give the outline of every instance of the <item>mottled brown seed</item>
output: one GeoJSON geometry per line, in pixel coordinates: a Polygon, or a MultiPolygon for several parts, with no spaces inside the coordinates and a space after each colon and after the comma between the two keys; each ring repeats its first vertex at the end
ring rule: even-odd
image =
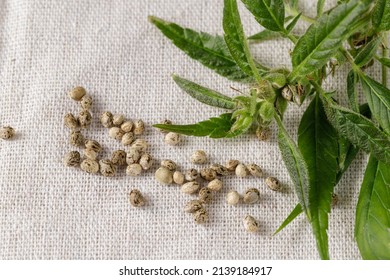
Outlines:
{"type": "Polygon", "coordinates": [[[100,153],[102,151],[102,147],[101,146],[97,141],[93,140],[86,140],[85,144],[85,148],[94,150],[96,153],[100,153]]]}
{"type": "Polygon", "coordinates": [[[127,151],[126,162],[129,166],[131,164],[138,163],[139,159],[140,159],[141,155],[138,149],[130,148],[128,152],[127,151]]]}
{"type": "Polygon", "coordinates": [[[266,141],[270,139],[272,133],[270,129],[271,128],[265,127],[259,127],[258,129],[257,127],[256,134],[257,138],[261,141],[266,141]]]}
{"type": "Polygon", "coordinates": [[[115,176],[116,172],[116,168],[114,164],[109,160],[108,159],[104,159],[99,161],[100,171],[103,176],[107,177],[111,177],[115,176]]]}
{"type": "Polygon", "coordinates": [[[207,162],[207,154],[202,150],[197,150],[191,155],[191,159],[190,159],[192,163],[197,164],[203,164],[207,162]]]}
{"type": "Polygon", "coordinates": [[[181,138],[179,134],[172,132],[170,132],[166,134],[165,139],[165,143],[168,145],[173,145],[173,146],[178,144],[180,142],[181,138]]]}
{"type": "Polygon", "coordinates": [[[11,127],[9,126],[5,126],[0,129],[0,139],[7,140],[13,138],[15,134],[15,130],[11,127]]]}
{"type": "Polygon", "coordinates": [[[67,113],[64,118],[64,122],[65,126],[73,130],[77,129],[79,126],[79,122],[77,118],[71,113],[67,113]]]}
{"type": "Polygon", "coordinates": [[[187,202],[184,208],[184,211],[188,213],[193,213],[203,208],[203,205],[201,201],[197,200],[192,200],[188,202],[187,202]]]}
{"type": "Polygon", "coordinates": [[[127,175],[135,177],[135,176],[139,176],[142,172],[142,168],[140,164],[136,163],[132,164],[130,164],[126,169],[126,173],[127,175]]]}
{"type": "Polygon", "coordinates": [[[192,181],[196,180],[199,176],[199,174],[197,170],[195,169],[190,169],[185,172],[185,179],[188,181],[192,181]]]}
{"type": "Polygon", "coordinates": [[[254,188],[247,189],[243,196],[243,199],[244,203],[249,204],[253,204],[259,201],[260,195],[260,193],[258,189],[254,188]]]}
{"type": "Polygon", "coordinates": [[[122,166],[126,165],[126,158],[127,156],[125,151],[121,150],[117,150],[112,153],[112,155],[111,160],[113,164],[120,166],[122,166]]]}
{"type": "Polygon", "coordinates": [[[199,191],[198,197],[199,201],[203,202],[204,203],[210,203],[212,200],[212,193],[210,189],[206,187],[202,187],[199,191]]]}
{"type": "Polygon", "coordinates": [[[113,125],[113,116],[111,112],[105,111],[107,112],[103,112],[100,117],[100,121],[103,126],[107,128],[111,128],[113,125]]]}
{"type": "Polygon", "coordinates": [[[69,92],[69,97],[76,101],[80,101],[85,94],[86,94],[86,90],[82,87],[78,86],[79,87],[76,87],[69,92]]]}
{"type": "Polygon", "coordinates": [[[234,190],[230,190],[232,191],[229,191],[226,197],[226,200],[229,205],[233,205],[234,206],[238,204],[240,199],[240,196],[238,192],[234,190]]]}
{"type": "Polygon", "coordinates": [[[114,126],[118,126],[118,127],[122,125],[125,119],[124,115],[120,114],[117,114],[113,116],[113,124],[114,126]]]}
{"type": "Polygon", "coordinates": [[[248,232],[253,233],[257,232],[259,229],[259,225],[256,219],[253,217],[249,215],[247,215],[244,219],[243,221],[244,227],[248,232]]]}
{"type": "Polygon", "coordinates": [[[229,173],[228,169],[224,166],[220,164],[213,164],[209,167],[212,169],[218,174],[216,175],[225,176],[229,175],[229,173]]]}
{"type": "Polygon", "coordinates": [[[199,190],[200,186],[198,182],[194,181],[190,182],[188,182],[182,185],[181,187],[181,191],[186,194],[193,194],[197,192],[199,190]]]}
{"type": "Polygon", "coordinates": [[[78,120],[81,128],[85,128],[89,127],[92,121],[92,117],[89,111],[88,110],[84,110],[80,112],[78,116],[78,120]]]}
{"type": "Polygon", "coordinates": [[[245,165],[240,163],[241,164],[238,164],[235,170],[235,173],[237,177],[245,177],[247,176],[249,172],[245,165]]]}
{"type": "Polygon", "coordinates": [[[207,169],[203,169],[200,171],[200,175],[204,180],[211,181],[215,179],[216,179],[217,176],[216,171],[210,168],[205,168],[207,169]]]}
{"type": "Polygon", "coordinates": [[[81,167],[82,170],[88,173],[93,173],[93,174],[98,172],[99,170],[99,164],[96,160],[88,159],[84,159],[81,163],[80,167],[81,167]]]}
{"type": "Polygon", "coordinates": [[[148,146],[148,144],[146,140],[142,139],[137,139],[132,143],[131,148],[132,148],[136,149],[141,152],[145,152],[147,150],[148,146]]]}
{"type": "Polygon", "coordinates": [[[146,201],[141,192],[137,189],[132,189],[129,195],[129,200],[131,205],[135,207],[140,207],[145,205],[146,201]]]}
{"type": "Polygon", "coordinates": [[[185,180],[185,177],[183,173],[179,171],[175,171],[173,174],[173,179],[174,183],[179,184],[177,185],[181,185],[184,184],[185,180]]]}
{"type": "Polygon", "coordinates": [[[96,160],[98,156],[98,153],[94,150],[89,148],[85,148],[87,149],[84,149],[83,153],[85,158],[93,160],[96,160]]]}
{"type": "Polygon", "coordinates": [[[74,146],[79,147],[83,145],[85,141],[84,137],[80,131],[73,131],[70,133],[69,140],[70,144],[74,146]]]}
{"type": "Polygon", "coordinates": [[[72,151],[68,153],[67,153],[64,159],[64,162],[65,166],[74,167],[79,165],[81,161],[81,157],[79,152],[77,151],[72,151]]]}
{"type": "Polygon", "coordinates": [[[160,165],[167,168],[171,171],[175,171],[177,167],[176,163],[171,160],[167,159],[163,160],[162,160],[160,165]]]}
{"type": "Polygon", "coordinates": [[[211,191],[220,191],[222,189],[223,185],[222,181],[218,179],[213,179],[215,180],[210,181],[207,186],[211,191]]]}
{"type": "Polygon", "coordinates": [[[121,128],[125,133],[130,132],[132,131],[133,127],[133,122],[130,120],[128,120],[124,122],[121,126],[121,128]]]}
{"type": "Polygon", "coordinates": [[[237,166],[240,162],[237,160],[231,160],[227,161],[225,167],[229,170],[227,171],[234,172],[237,166]]]}
{"type": "Polygon", "coordinates": [[[142,120],[138,120],[134,122],[134,126],[133,131],[135,135],[140,135],[144,133],[145,129],[145,125],[143,121],[142,120]]]}
{"type": "Polygon", "coordinates": [[[197,211],[193,213],[193,216],[195,223],[200,224],[202,224],[208,221],[209,217],[208,214],[205,209],[202,208],[197,211]]]}
{"type": "Polygon", "coordinates": [[[90,110],[91,106],[92,108],[93,101],[92,97],[90,95],[86,95],[84,96],[83,96],[80,102],[80,104],[83,110],[90,110]]]}
{"type": "Polygon", "coordinates": [[[134,136],[133,132],[126,132],[128,133],[124,133],[123,137],[122,135],[121,143],[126,146],[131,145],[134,141],[135,140],[135,136],[134,136]]]}
{"type": "Polygon", "coordinates": [[[274,177],[267,177],[265,181],[267,186],[272,190],[275,191],[279,191],[281,189],[281,185],[278,179],[274,177]]]}
{"type": "Polygon", "coordinates": [[[124,133],[120,128],[116,127],[111,127],[109,130],[109,136],[114,139],[120,141],[121,141],[124,134],[124,133]]]}
{"type": "Polygon", "coordinates": [[[173,181],[173,174],[168,168],[164,167],[161,167],[157,169],[155,173],[155,179],[160,183],[166,185],[171,184],[173,181]]]}
{"type": "Polygon", "coordinates": [[[142,155],[139,161],[139,163],[142,167],[145,171],[146,170],[150,169],[153,165],[154,161],[151,155],[147,153],[146,153],[142,155]]]}
{"type": "Polygon", "coordinates": [[[263,172],[262,170],[258,165],[254,164],[251,164],[247,165],[247,168],[251,175],[255,177],[259,177],[259,178],[263,177],[263,172]]]}

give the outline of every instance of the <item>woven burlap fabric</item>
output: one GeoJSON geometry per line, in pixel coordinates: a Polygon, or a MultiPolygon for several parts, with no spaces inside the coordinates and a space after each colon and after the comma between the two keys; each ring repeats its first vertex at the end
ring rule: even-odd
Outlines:
{"type": "MultiPolygon", "coordinates": [[[[108,137],[108,131],[99,124],[98,117],[105,109],[133,119],[141,118],[149,125],[168,118],[177,123],[192,123],[220,114],[223,110],[202,105],[183,93],[174,83],[170,76],[175,73],[231,96],[236,94],[229,86],[244,90],[249,88],[226,80],[187,57],[167,40],[147,19],[147,15],[155,15],[182,25],[214,34],[223,32],[221,25],[223,2],[215,0],[127,1],[98,0],[84,1],[11,0],[0,2],[0,125],[12,125],[18,133],[14,140],[0,142],[0,259],[318,259],[311,227],[302,215],[280,234],[272,237],[274,231],[297,203],[292,184],[279,154],[275,134],[269,142],[261,143],[253,136],[244,136],[227,140],[185,137],[180,145],[175,147],[164,145],[162,134],[148,126],[144,137],[149,141],[151,154],[158,160],[168,158],[176,161],[182,170],[193,167],[188,159],[194,150],[203,149],[210,155],[210,162],[224,163],[228,159],[238,159],[246,163],[257,163],[262,166],[266,174],[278,177],[284,186],[284,192],[273,192],[265,187],[264,179],[227,177],[224,181],[224,189],[214,197],[213,203],[207,206],[211,220],[205,225],[194,225],[192,217],[182,211],[184,204],[193,197],[183,194],[177,186],[161,186],[154,180],[153,169],[137,178],[128,177],[122,168],[115,178],[87,174],[76,168],[67,168],[62,163],[64,155],[73,149],[68,142],[69,132],[63,125],[63,116],[68,112],[78,113],[79,105],[67,97],[67,91],[78,85],[84,86],[93,97],[93,125],[83,133],[87,137],[99,141],[104,148],[103,157],[109,157],[112,151],[123,146],[108,137]],[[235,189],[241,192],[250,187],[259,187],[262,199],[257,205],[230,207],[224,201],[228,190],[235,189]],[[128,201],[128,193],[133,188],[138,188],[146,195],[148,206],[138,209],[131,207],[128,201]],[[261,228],[259,234],[248,234],[243,230],[242,219],[248,213],[259,219],[261,228]]],[[[340,200],[330,216],[329,236],[331,257],[335,259],[360,259],[353,237],[354,218],[358,192],[367,158],[360,153],[336,189],[340,200]]],[[[255,58],[270,66],[289,66],[289,52],[293,46],[288,40],[281,39],[252,46],[255,58]]],[[[290,107],[286,117],[287,128],[295,136],[303,108],[290,107]]],[[[249,34],[261,31],[260,27],[240,4],[245,30],[249,34]]],[[[346,69],[341,69],[339,77],[331,80],[328,87],[344,91],[346,69]]],[[[306,12],[313,14],[315,9],[314,1],[301,1],[306,12]]]]}

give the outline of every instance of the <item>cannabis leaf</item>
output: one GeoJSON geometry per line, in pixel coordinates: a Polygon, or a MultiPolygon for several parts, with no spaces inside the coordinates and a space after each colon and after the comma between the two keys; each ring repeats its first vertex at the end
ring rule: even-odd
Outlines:
{"type": "Polygon", "coordinates": [[[390,135],[390,90],[374,80],[367,76],[363,74],[361,76],[361,80],[363,87],[363,91],[365,95],[372,113],[374,117],[386,132],[390,135]]]}
{"type": "Polygon", "coordinates": [[[231,98],[213,90],[206,88],[195,83],[180,77],[176,75],[173,75],[173,79],[181,89],[182,89],[192,97],[201,102],[211,106],[227,109],[234,109],[236,105],[232,98],[231,98]]]}
{"type": "Polygon", "coordinates": [[[316,239],[319,252],[322,259],[329,259],[328,240],[327,232],[328,226],[328,217],[331,207],[331,197],[336,180],[336,176],[339,170],[338,161],[338,143],[337,134],[333,127],[328,123],[323,106],[322,101],[317,94],[303,115],[298,132],[298,147],[307,166],[310,180],[309,199],[309,205],[311,217],[311,223],[316,239]]]}
{"type": "Polygon", "coordinates": [[[366,170],[360,193],[356,211],[355,232],[355,237],[361,254],[364,259],[381,259],[386,260],[390,259],[390,165],[377,161],[374,157],[370,157],[366,170]]]}
{"type": "Polygon", "coordinates": [[[299,204],[298,203],[288,216],[282,223],[276,231],[275,231],[273,235],[275,235],[285,228],[288,224],[289,224],[297,217],[302,213],[303,213],[302,206],[299,204]]]}
{"type": "Polygon", "coordinates": [[[346,40],[352,30],[350,30],[350,25],[363,13],[367,10],[367,1],[352,0],[347,3],[342,3],[328,13],[323,14],[315,23],[311,25],[304,35],[299,39],[292,53],[292,58],[293,70],[289,78],[293,80],[299,77],[307,75],[319,69],[326,64],[331,57],[334,56],[342,44],[344,40],[346,40]]]}
{"type": "Polygon", "coordinates": [[[390,60],[389,58],[385,58],[384,57],[380,58],[377,58],[380,63],[385,66],[390,68],[390,60]]]}
{"type": "Polygon", "coordinates": [[[247,38],[250,40],[255,40],[258,42],[266,41],[268,40],[275,39],[281,37],[281,34],[278,32],[273,31],[265,29],[266,30],[264,30],[249,37],[247,38]]]}
{"type": "Polygon", "coordinates": [[[294,184],[296,194],[304,212],[305,212],[309,220],[311,220],[311,216],[309,206],[309,173],[307,165],[302,155],[297,146],[293,140],[289,135],[279,117],[280,116],[275,115],[275,119],[277,122],[279,128],[278,139],[279,148],[281,152],[282,157],[286,167],[294,184]]]}
{"type": "Polygon", "coordinates": [[[186,135],[197,136],[208,136],[211,138],[220,138],[227,137],[235,121],[232,117],[232,113],[225,113],[218,117],[214,117],[209,119],[195,124],[183,125],[159,124],[153,125],[154,127],[168,131],[182,134],[186,135]]]}
{"type": "Polygon", "coordinates": [[[390,29],[390,1],[386,0],[377,0],[373,12],[372,17],[372,21],[374,28],[378,31],[386,31],[390,29]]]}
{"type": "MultiPolygon", "coordinates": [[[[249,75],[243,72],[230,54],[230,53],[222,36],[213,36],[204,32],[198,32],[188,28],[184,28],[174,23],[168,22],[158,18],[150,16],[149,19],[155,26],[161,30],[163,34],[167,37],[180,49],[184,51],[187,55],[203,64],[205,66],[215,71],[220,75],[232,80],[246,82],[254,81],[250,74],[249,75]]],[[[261,66],[257,64],[257,68],[261,68],[261,66]]],[[[262,72],[264,69],[257,69],[262,72]]]]}
{"type": "Polygon", "coordinates": [[[357,66],[362,67],[366,65],[369,61],[373,59],[375,55],[379,45],[381,42],[379,38],[380,37],[377,37],[373,39],[360,50],[356,56],[354,61],[357,66]]]}
{"type": "Polygon", "coordinates": [[[328,98],[325,102],[325,110],[329,121],[343,137],[347,138],[352,144],[360,147],[360,148],[368,153],[372,153],[377,159],[389,164],[390,164],[390,138],[379,129],[373,122],[361,115],[348,109],[335,104],[335,103],[328,98]]]}
{"type": "Polygon", "coordinates": [[[254,15],[256,20],[264,27],[269,30],[273,31],[277,31],[286,32],[284,27],[285,15],[284,5],[283,0],[242,0],[242,1],[250,12],[254,15]]]}
{"type": "Polygon", "coordinates": [[[347,80],[347,94],[350,108],[354,111],[357,112],[359,112],[359,107],[358,100],[357,96],[356,91],[357,74],[352,70],[348,73],[347,80]]]}
{"type": "Polygon", "coordinates": [[[249,76],[253,76],[257,82],[261,82],[260,74],[250,53],[248,45],[243,29],[238,9],[236,0],[224,0],[223,27],[225,33],[224,37],[226,44],[229,49],[231,55],[234,59],[239,67],[249,76]]]}

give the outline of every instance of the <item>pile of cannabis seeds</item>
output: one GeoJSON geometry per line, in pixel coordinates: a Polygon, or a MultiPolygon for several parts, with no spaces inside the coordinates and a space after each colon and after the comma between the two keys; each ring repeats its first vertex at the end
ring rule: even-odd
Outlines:
{"type": "MultiPolygon", "coordinates": [[[[125,118],[123,114],[114,115],[110,112],[105,112],[101,114],[100,121],[103,126],[108,129],[108,133],[109,137],[121,142],[125,147],[129,147],[128,152],[121,150],[114,151],[110,159],[102,159],[98,160],[99,155],[103,150],[101,146],[97,141],[89,139],[85,139],[82,133],[82,129],[88,128],[92,121],[92,116],[89,111],[93,102],[92,97],[88,95],[83,87],[75,87],[69,94],[70,98],[80,103],[81,111],[76,117],[71,113],[66,114],[64,120],[65,125],[71,130],[70,135],[70,144],[74,146],[83,148],[83,156],[77,151],[71,151],[65,156],[64,163],[67,166],[79,166],[84,172],[95,174],[99,172],[104,176],[109,177],[115,176],[118,167],[127,165],[126,174],[130,176],[137,176],[141,174],[143,170],[147,170],[151,168],[153,164],[153,159],[151,155],[146,152],[149,145],[146,140],[136,137],[143,134],[145,130],[145,123],[141,120],[133,121],[125,118]]],[[[138,203],[139,207],[145,203],[138,203]]]]}

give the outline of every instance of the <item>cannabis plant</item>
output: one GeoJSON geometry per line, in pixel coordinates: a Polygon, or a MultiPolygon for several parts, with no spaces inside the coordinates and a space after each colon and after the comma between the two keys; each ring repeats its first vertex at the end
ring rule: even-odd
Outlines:
{"type": "Polygon", "coordinates": [[[248,38],[244,33],[236,0],[224,0],[223,21],[224,36],[216,36],[203,32],[198,32],[155,17],[150,17],[151,22],[180,49],[194,59],[228,79],[248,84],[249,91],[233,98],[175,75],[173,79],[183,91],[203,103],[228,110],[230,112],[195,124],[179,125],[157,124],[158,128],[187,135],[231,138],[250,131],[250,127],[256,127],[259,136],[275,121],[278,128],[278,142],[282,157],[294,185],[298,203],[277,231],[282,229],[301,213],[305,214],[312,227],[320,257],[329,260],[328,237],[328,218],[331,208],[333,189],[356,156],[358,151],[362,150],[370,155],[356,208],[355,238],[363,259],[390,259],[390,91],[387,87],[387,69],[390,65],[387,46],[387,32],[390,28],[390,0],[358,0],[340,1],[330,10],[324,11],[324,0],[319,0],[317,6],[317,16],[312,18],[299,12],[298,0],[241,0],[264,30],[248,38]],[[254,59],[248,46],[248,40],[261,41],[273,39],[281,36],[295,44],[291,56],[292,69],[267,67],[254,59]],[[351,68],[345,79],[347,87],[345,94],[348,99],[348,107],[341,106],[337,101],[336,92],[325,90],[322,85],[325,79],[345,63],[351,68]],[[300,106],[305,99],[310,102],[300,121],[297,141],[288,134],[283,119],[287,106],[300,106]],[[375,63],[381,63],[382,79],[379,83],[368,75],[365,70],[375,63]],[[297,23],[302,20],[311,23],[305,33],[298,35],[294,29],[297,23]],[[358,100],[362,100],[357,89],[360,84],[367,104],[359,104],[358,100]]]}

